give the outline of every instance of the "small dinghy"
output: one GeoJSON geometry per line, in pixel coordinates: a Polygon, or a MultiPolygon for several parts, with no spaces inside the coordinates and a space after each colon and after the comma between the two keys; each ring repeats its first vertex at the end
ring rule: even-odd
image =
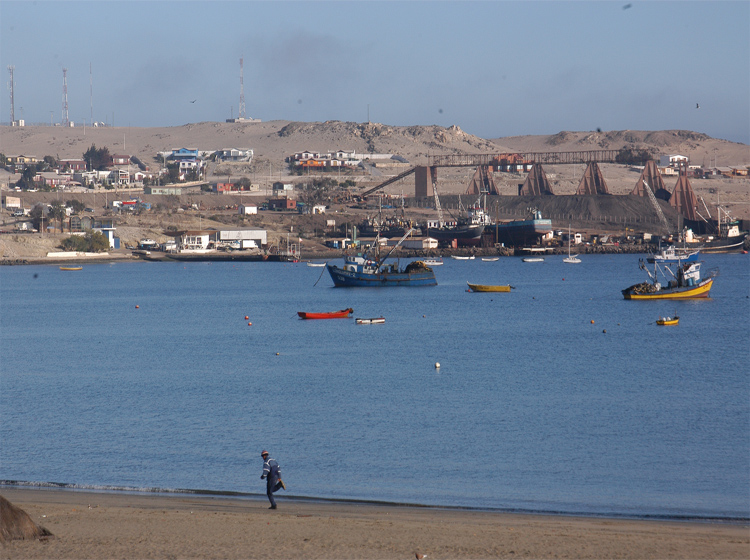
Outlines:
{"type": "Polygon", "coordinates": [[[385,323],[385,318],[383,317],[379,317],[375,318],[356,318],[355,321],[356,324],[381,324],[385,323]]]}
{"type": "Polygon", "coordinates": [[[353,308],[348,308],[346,309],[337,311],[329,312],[305,312],[299,311],[298,314],[301,319],[325,319],[348,318],[353,312],[353,308]]]}

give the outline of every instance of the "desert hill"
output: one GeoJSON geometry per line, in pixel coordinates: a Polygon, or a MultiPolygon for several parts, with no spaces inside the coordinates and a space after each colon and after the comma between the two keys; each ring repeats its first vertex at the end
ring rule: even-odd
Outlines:
{"type": "Polygon", "coordinates": [[[688,156],[693,164],[705,166],[750,166],[750,146],[743,144],[713,138],[703,133],[681,130],[649,131],[626,131],[588,132],[575,132],[563,131],[553,135],[543,136],[522,136],[498,138],[492,141],[505,146],[512,150],[532,152],[555,151],[567,152],[572,151],[631,148],[650,149],[659,154],[678,154],[688,156]]]}
{"type": "Polygon", "coordinates": [[[63,159],[78,158],[92,145],[108,147],[111,153],[123,153],[136,156],[145,162],[153,162],[157,152],[183,147],[213,150],[232,147],[253,149],[256,158],[269,161],[276,170],[281,169],[285,158],[295,152],[306,150],[327,152],[339,149],[398,154],[413,164],[424,164],[429,154],[454,153],[489,153],[511,151],[543,152],[550,151],[574,151],[598,149],[618,149],[626,147],[652,148],[661,153],[675,153],[689,156],[694,163],[717,166],[750,165],[750,146],[713,138],[701,133],[674,130],[658,131],[560,132],[554,135],[520,136],[485,139],[466,133],[457,126],[392,126],[376,123],[360,123],[333,121],[309,123],[285,121],[270,121],[257,123],[235,123],[205,122],[172,127],[147,128],[129,127],[80,127],[70,128],[41,126],[15,127],[0,126],[0,151],[6,155],[50,155],[63,159]]]}

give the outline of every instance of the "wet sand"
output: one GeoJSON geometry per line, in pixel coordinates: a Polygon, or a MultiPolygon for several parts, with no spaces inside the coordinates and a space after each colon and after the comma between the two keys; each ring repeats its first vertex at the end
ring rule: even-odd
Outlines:
{"type": "Polygon", "coordinates": [[[736,524],[676,522],[548,516],[353,503],[297,501],[279,496],[279,509],[270,511],[266,499],[243,499],[177,495],[139,495],[18,488],[0,488],[0,493],[56,536],[48,541],[14,541],[0,548],[1,559],[42,558],[205,558],[242,559],[246,558],[411,559],[418,553],[432,559],[485,558],[571,558],[694,559],[711,558],[728,559],[750,558],[750,526],[736,524]]]}

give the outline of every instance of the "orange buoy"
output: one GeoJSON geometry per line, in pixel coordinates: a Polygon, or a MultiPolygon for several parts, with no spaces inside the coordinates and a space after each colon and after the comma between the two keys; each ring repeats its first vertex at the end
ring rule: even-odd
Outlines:
{"type": "Polygon", "coordinates": [[[252,322],[248,322],[248,326],[252,326],[252,322]]]}
{"type": "Polygon", "coordinates": [[[139,307],[139,305],[136,305],[135,308],[138,309],[139,307]]]}
{"type": "Polygon", "coordinates": [[[591,320],[590,323],[593,324],[596,322],[593,320],[591,320]]]}
{"type": "Polygon", "coordinates": [[[248,320],[249,318],[250,317],[246,315],[245,318],[245,320],[248,320]]]}

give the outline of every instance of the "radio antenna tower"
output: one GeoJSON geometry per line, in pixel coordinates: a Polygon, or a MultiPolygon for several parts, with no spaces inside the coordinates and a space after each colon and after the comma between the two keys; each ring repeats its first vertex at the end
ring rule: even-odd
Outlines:
{"type": "Polygon", "coordinates": [[[67,127],[69,124],[68,101],[67,96],[67,68],[63,68],[63,89],[62,112],[62,124],[67,127]]]}
{"type": "Polygon", "coordinates": [[[14,66],[9,64],[8,68],[10,76],[9,88],[10,94],[10,123],[12,127],[15,123],[14,100],[14,66]]]}
{"type": "Polygon", "coordinates": [[[91,110],[90,119],[90,123],[92,127],[93,125],[93,87],[92,66],[90,61],[90,112],[91,110]]]}
{"type": "Polygon", "coordinates": [[[240,96],[239,107],[238,111],[240,120],[245,118],[245,101],[244,92],[243,69],[243,58],[240,58],[240,96]]]}

